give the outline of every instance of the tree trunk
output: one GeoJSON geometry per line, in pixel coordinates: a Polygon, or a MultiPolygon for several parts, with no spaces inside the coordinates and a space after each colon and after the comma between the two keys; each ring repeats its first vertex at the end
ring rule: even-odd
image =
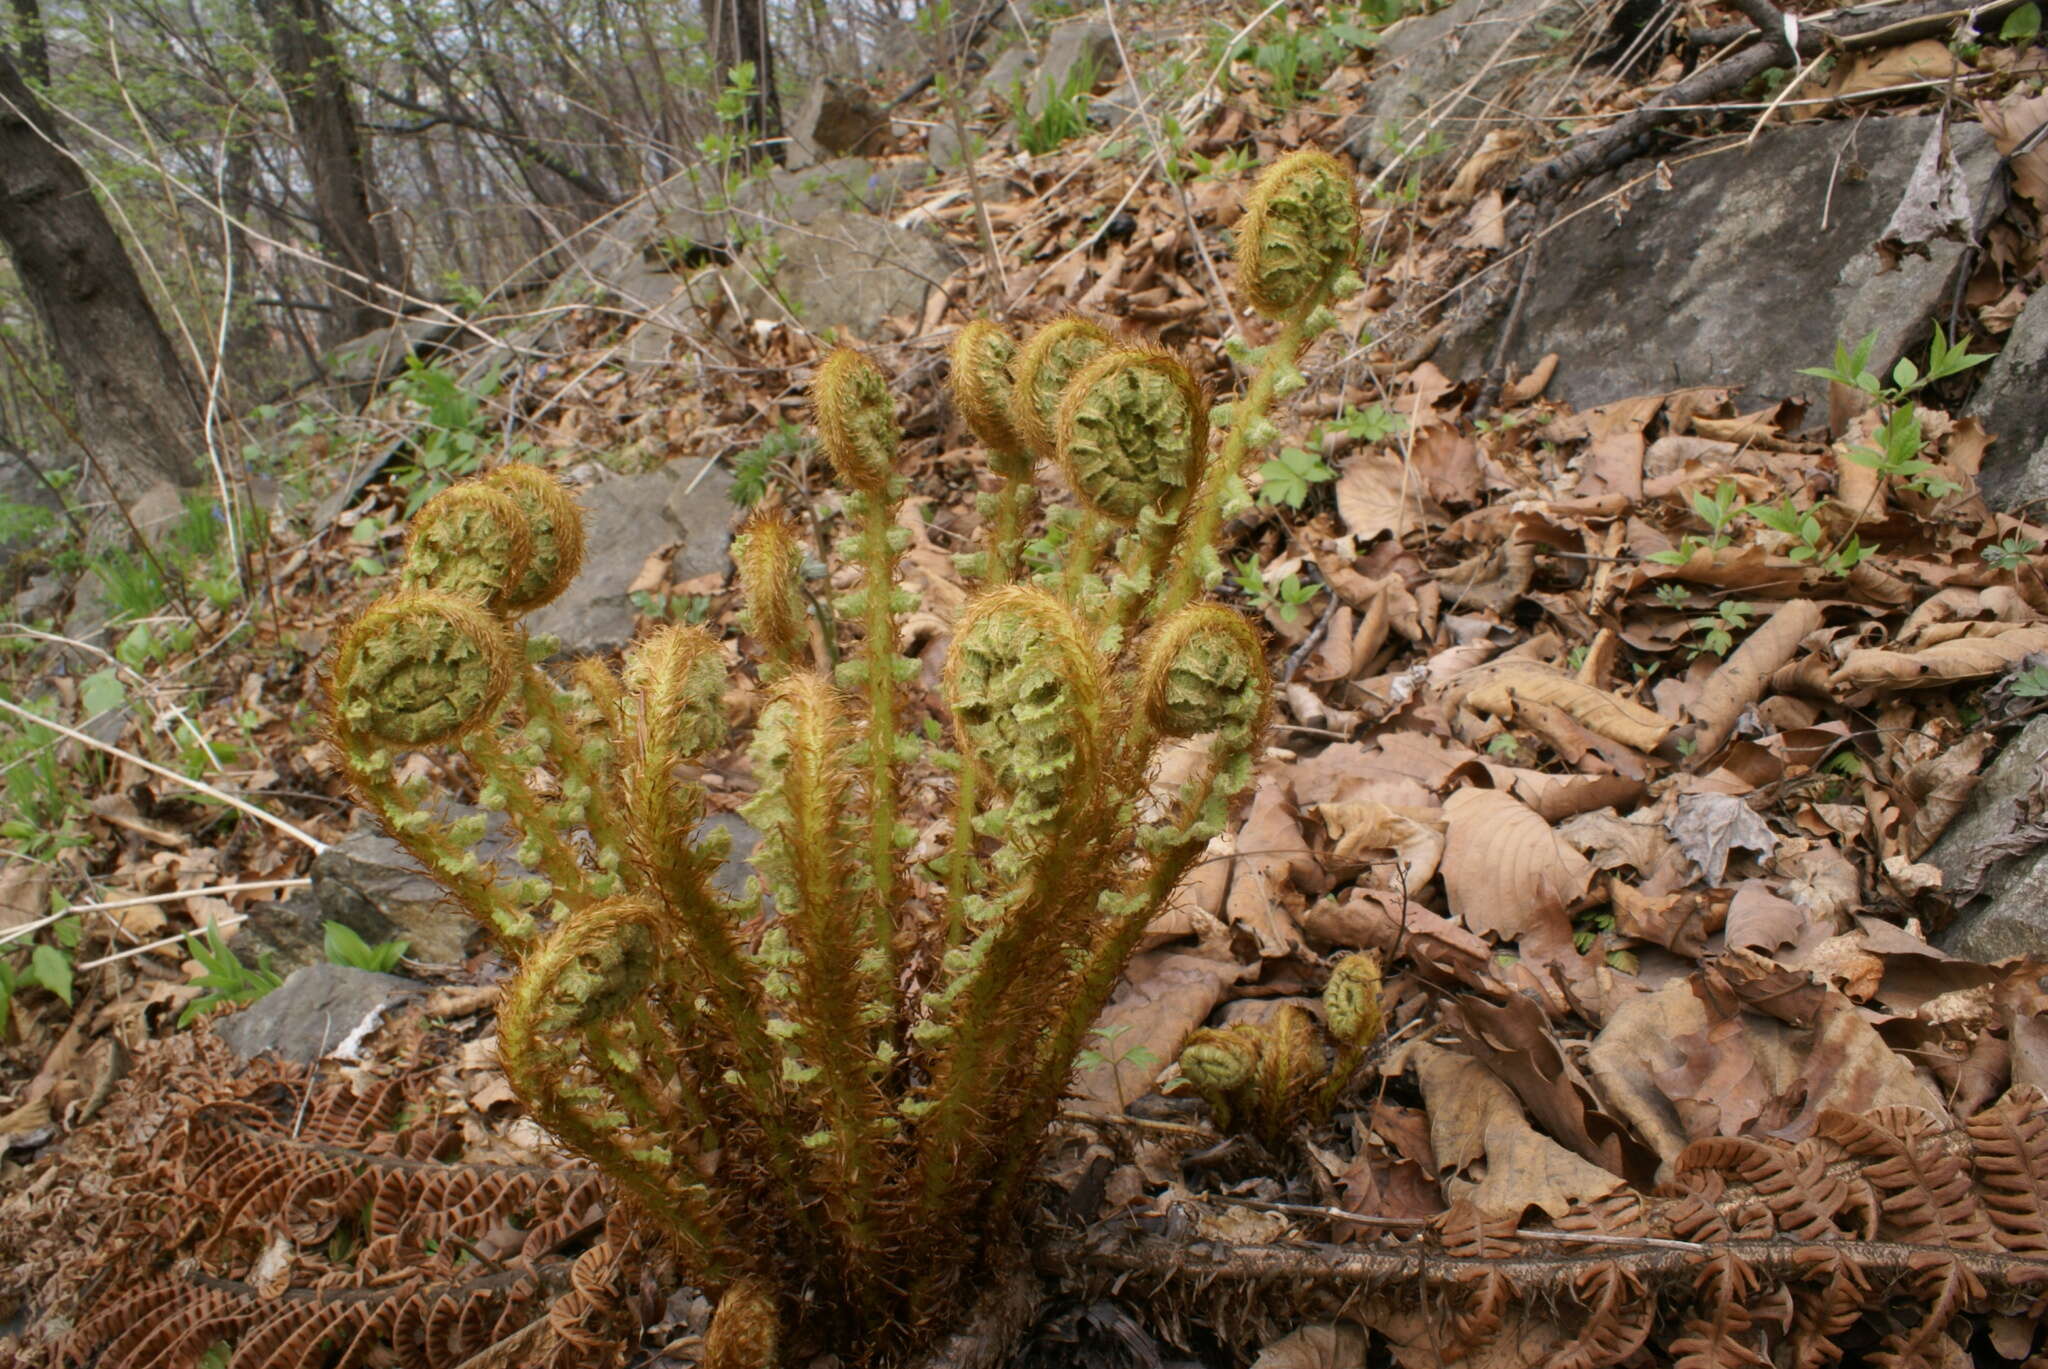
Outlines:
{"type": "Polygon", "coordinates": [[[257,7],[268,30],[279,75],[314,196],[323,252],[341,271],[333,285],[334,310],[329,316],[330,342],[361,335],[389,322],[398,305],[391,290],[404,288],[405,272],[394,242],[378,233],[374,212],[375,196],[370,158],[359,129],[341,57],[334,43],[327,0],[257,0],[257,7]]]}
{"type": "MultiPolygon", "coordinates": [[[[754,70],[754,93],[749,102],[743,126],[756,141],[764,142],[782,137],[782,116],[764,0],[700,0],[716,59],[715,74],[722,88],[731,69],[740,62],[752,63],[754,70]]],[[[784,158],[778,144],[771,151],[778,163],[784,158]]]]}
{"type": "Polygon", "coordinates": [[[92,456],[92,469],[112,485],[115,496],[129,499],[161,480],[184,486],[198,483],[201,412],[185,367],[163,330],[124,246],[78,167],[61,145],[53,118],[23,81],[7,52],[0,50],[0,236],[69,383],[79,434],[92,456]]]}

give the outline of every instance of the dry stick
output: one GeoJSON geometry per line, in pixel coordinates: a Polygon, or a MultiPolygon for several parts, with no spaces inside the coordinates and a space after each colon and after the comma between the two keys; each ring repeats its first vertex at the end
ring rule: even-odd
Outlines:
{"type": "Polygon", "coordinates": [[[99,902],[73,904],[61,911],[30,922],[9,927],[0,937],[0,947],[25,938],[34,932],[78,913],[104,911],[177,901],[185,898],[269,889],[273,890],[310,887],[311,879],[300,877],[230,883],[99,902]]]}
{"type": "Polygon", "coordinates": [[[113,744],[105,743],[66,725],[36,714],[4,698],[0,698],[0,707],[34,726],[43,727],[141,767],[145,770],[221,802],[274,828],[318,854],[330,849],[329,845],[288,821],[209,784],[166,768],[113,744]]]}
{"type": "MultiPolygon", "coordinates": [[[[82,972],[137,957],[158,949],[183,942],[192,933],[179,933],[86,962],[74,966],[76,971],[82,972]]],[[[239,925],[249,919],[247,914],[232,914],[226,918],[218,920],[211,924],[216,930],[239,925]]]]}

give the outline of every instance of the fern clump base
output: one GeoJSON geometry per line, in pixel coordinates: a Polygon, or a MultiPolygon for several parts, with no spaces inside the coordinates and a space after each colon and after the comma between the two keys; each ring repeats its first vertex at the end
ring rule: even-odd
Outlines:
{"type": "Polygon", "coordinates": [[[961,567],[975,591],[957,622],[937,711],[951,735],[912,729],[914,663],[896,647],[912,597],[900,586],[898,427],[887,378],[866,356],[841,348],[819,366],[814,392],[820,439],[845,492],[839,556],[856,571],[850,588],[812,622],[794,525],[773,511],[755,517],[735,547],[748,636],[763,702],[745,750],[757,787],[742,810],[762,834],[747,895],[733,898],[714,881],[727,843],[701,832],[709,801],[686,767],[727,746],[725,696],[736,680],[722,644],[697,627],[668,627],[634,645],[620,667],[583,659],[558,679],[517,618],[560,593],[581,558],[575,504],[541,472],[513,467],[446,491],[420,511],[399,587],[359,616],[340,638],[330,680],[332,736],[363,799],[517,966],[500,1007],[499,1052],[511,1084],[544,1127],[603,1171],[718,1303],[706,1361],[724,1369],[830,1350],[853,1364],[897,1363],[947,1326],[1015,1222],[1077,1055],[1143,933],[1248,785],[1271,694],[1263,642],[1244,617],[1205,598],[1222,573],[1214,543],[1226,513],[1244,503],[1244,462],[1273,435],[1265,407],[1299,385],[1298,354],[1333,322],[1328,301],[1354,287],[1352,186],[1334,161],[1296,156],[1273,168],[1252,198],[1273,239],[1239,242],[1245,297],[1276,325],[1244,396],[1224,414],[1178,357],[1070,317],[1019,340],[986,323],[963,328],[955,353],[955,396],[1004,486],[987,499],[986,541],[961,567]],[[451,819],[401,759],[423,746],[453,751],[519,838],[517,878],[481,857],[482,818],[451,819]],[[934,858],[913,862],[905,796],[950,775],[950,835],[934,858]],[[1076,502],[1044,511],[1061,563],[1033,576],[1025,555],[1038,467],[1062,473],[1076,502]],[[1153,792],[1155,764],[1167,746],[1194,746],[1202,759],[1172,792],[1153,792]],[[830,672],[815,657],[827,633],[842,634],[830,672]],[[961,1240],[934,1260],[932,1232],[961,1240]]]}

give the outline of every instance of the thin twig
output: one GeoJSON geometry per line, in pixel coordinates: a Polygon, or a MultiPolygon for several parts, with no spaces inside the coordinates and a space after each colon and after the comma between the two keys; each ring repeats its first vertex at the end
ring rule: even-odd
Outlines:
{"type": "Polygon", "coordinates": [[[37,714],[1,697],[0,707],[34,726],[47,728],[86,745],[139,766],[152,773],[214,799],[266,824],[306,846],[316,854],[329,850],[329,845],[288,821],[221,789],[164,767],[115,745],[102,742],[83,732],[37,714]]]}

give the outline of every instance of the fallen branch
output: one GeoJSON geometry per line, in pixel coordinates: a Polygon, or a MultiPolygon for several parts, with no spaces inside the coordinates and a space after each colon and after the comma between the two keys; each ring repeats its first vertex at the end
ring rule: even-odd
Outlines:
{"type": "MultiPolygon", "coordinates": [[[[1789,65],[1796,60],[1786,37],[1784,18],[1767,0],[1745,0],[1741,6],[1758,41],[1701,68],[1611,124],[1580,137],[1560,155],[1531,169],[1514,182],[1515,193],[1526,202],[1550,198],[1583,178],[1616,167],[1644,151],[1648,134],[1683,111],[1745,85],[1772,67],[1789,65]]],[[[1828,47],[1861,47],[1937,32],[1955,23],[1990,18],[2016,6],[2019,0],[1997,0],[1975,9],[1955,7],[1950,0],[1924,0],[1918,4],[1863,11],[1845,11],[1824,21],[1804,19],[1797,24],[1800,55],[1811,56],[1828,47]]],[[[1735,32],[1732,41],[1741,42],[1746,35],[1735,32]]]]}

